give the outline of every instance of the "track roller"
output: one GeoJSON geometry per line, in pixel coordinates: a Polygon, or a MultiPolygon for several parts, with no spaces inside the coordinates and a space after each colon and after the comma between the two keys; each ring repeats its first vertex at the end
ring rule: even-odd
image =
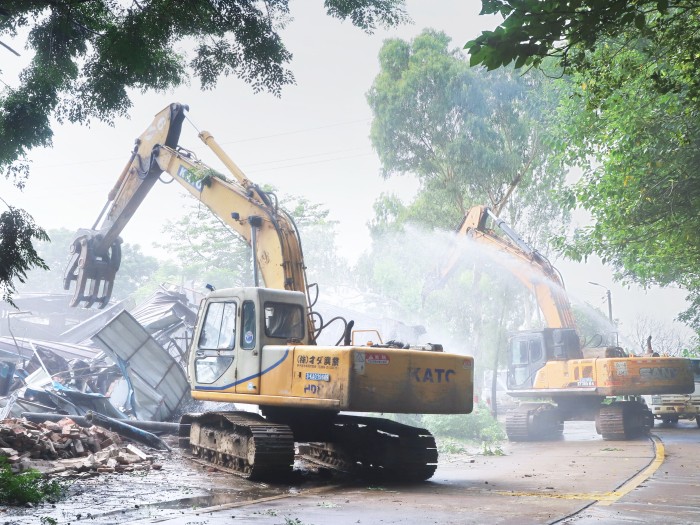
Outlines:
{"type": "Polygon", "coordinates": [[[289,477],[292,472],[294,457],[294,440],[292,432],[288,426],[269,422],[257,414],[246,412],[215,412],[199,415],[184,415],[181,421],[181,426],[190,425],[189,437],[180,436],[180,446],[188,445],[193,455],[213,464],[222,466],[242,477],[253,480],[282,481],[289,477]]]}
{"type": "Polygon", "coordinates": [[[528,441],[551,440],[562,438],[563,433],[563,422],[560,412],[556,406],[549,403],[524,403],[514,409],[508,411],[506,415],[506,433],[510,441],[528,441]]]}
{"type": "Polygon", "coordinates": [[[648,435],[653,425],[653,415],[646,405],[637,401],[617,401],[607,405],[602,405],[596,418],[596,429],[604,440],[626,440],[641,437],[648,435]]]}
{"type": "Polygon", "coordinates": [[[311,443],[303,449],[311,461],[367,479],[389,482],[414,482],[427,480],[433,475],[437,467],[438,454],[435,440],[429,431],[380,418],[345,415],[335,417],[329,443],[311,443]]]}

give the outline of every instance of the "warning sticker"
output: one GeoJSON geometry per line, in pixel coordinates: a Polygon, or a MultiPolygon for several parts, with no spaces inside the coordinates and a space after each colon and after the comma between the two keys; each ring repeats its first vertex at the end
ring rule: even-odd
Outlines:
{"type": "Polygon", "coordinates": [[[384,353],[365,353],[365,360],[367,364],[389,365],[390,359],[388,355],[384,353]]]}

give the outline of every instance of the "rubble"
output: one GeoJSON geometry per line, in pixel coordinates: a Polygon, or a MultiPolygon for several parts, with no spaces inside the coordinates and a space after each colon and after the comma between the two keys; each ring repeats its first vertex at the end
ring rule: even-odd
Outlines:
{"type": "Polygon", "coordinates": [[[0,307],[0,420],[9,417],[20,418],[23,412],[53,413],[84,417],[90,411],[115,419],[157,422],[171,421],[180,405],[191,401],[185,370],[184,355],[192,334],[196,307],[187,294],[162,289],[136,307],[125,301],[112,305],[104,311],[90,317],[70,317],[75,309],[68,307],[70,297],[59,295],[35,295],[17,300],[30,302],[33,311],[25,310],[18,312],[0,307]],[[31,328],[51,324],[51,330],[35,330],[31,328]],[[45,340],[33,339],[37,336],[46,336],[45,340]],[[128,349],[124,342],[134,342],[128,349]],[[133,308],[133,315],[126,311],[133,308]]]}
{"type": "MultiPolygon", "coordinates": [[[[56,422],[48,421],[41,423],[36,423],[23,419],[12,418],[0,421],[0,457],[4,457],[14,473],[32,468],[47,474],[72,475],[76,473],[94,473],[128,472],[135,470],[149,470],[154,460],[154,456],[145,452],[132,444],[124,444],[118,434],[98,426],[82,427],[77,424],[68,416],[56,422]]],[[[161,468],[156,463],[152,468],[161,468]]]]}

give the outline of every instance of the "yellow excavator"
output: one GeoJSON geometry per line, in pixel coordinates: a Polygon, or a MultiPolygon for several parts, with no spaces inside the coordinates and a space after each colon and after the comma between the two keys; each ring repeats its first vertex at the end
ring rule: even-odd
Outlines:
{"type": "Polygon", "coordinates": [[[187,106],[173,103],[156,115],[152,125],[136,140],[136,145],[93,229],[80,231],[70,250],[74,253],[63,280],[66,290],[76,283],[71,305],[104,307],[109,301],[121,254],[120,232],[164,172],[178,182],[252,246],[256,287],[215,289],[202,302],[188,355],[188,375],[194,400],[258,405],[261,412],[233,411],[183,415],[181,429],[189,429],[179,442],[196,456],[248,479],[282,480],[292,471],[296,443],[303,443],[306,456],[323,465],[388,480],[419,481],[431,478],[437,466],[438,452],[431,432],[382,418],[346,412],[468,414],[473,408],[473,357],[447,353],[437,344],[415,346],[378,340],[358,344],[352,321],[347,322],[338,346],[322,346],[315,344],[324,321],[313,309],[299,234],[291,216],[278,206],[276,198],[249,180],[206,131],[198,136],[221,160],[231,175],[222,175],[195,158],[194,154],[178,144],[187,106]]]}
{"type": "MultiPolygon", "coordinates": [[[[458,229],[458,235],[466,237],[485,250],[481,251],[515,276],[534,294],[545,324],[542,330],[520,331],[510,335],[507,356],[507,380],[508,394],[521,400],[519,406],[506,413],[506,433],[511,441],[550,439],[562,436],[564,420],[595,420],[597,432],[606,440],[631,439],[648,433],[653,426],[653,416],[641,395],[691,393],[694,388],[692,368],[688,359],[665,357],[637,357],[629,355],[620,347],[582,348],[571,306],[560,274],[547,258],[529,245],[510,227],[485,206],[475,206],[468,211],[458,229]],[[490,222],[499,230],[488,228],[490,222]]],[[[461,251],[454,249],[434,277],[426,282],[423,293],[425,298],[432,290],[444,284],[459,262],[461,251]]]]}

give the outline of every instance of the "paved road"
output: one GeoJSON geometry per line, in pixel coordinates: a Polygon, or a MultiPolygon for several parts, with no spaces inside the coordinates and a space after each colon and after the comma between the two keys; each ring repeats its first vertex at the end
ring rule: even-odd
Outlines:
{"type": "Polygon", "coordinates": [[[437,472],[429,482],[408,486],[355,485],[317,479],[292,486],[272,486],[248,482],[224,473],[212,472],[182,460],[171,460],[162,470],[139,476],[113,475],[84,480],[75,496],[55,508],[19,509],[7,514],[0,511],[0,523],[42,525],[42,517],[51,516],[60,524],[86,522],[96,525],[110,525],[116,523],[187,525],[250,523],[265,525],[434,524],[493,524],[497,525],[564,524],[568,525],[658,523],[668,525],[700,523],[700,430],[693,424],[681,423],[676,427],[656,427],[653,439],[619,442],[603,442],[590,422],[566,423],[564,440],[546,443],[505,443],[503,456],[442,456],[437,472]]]}
{"type": "Polygon", "coordinates": [[[191,511],[184,515],[142,520],[136,523],[199,524],[249,523],[282,525],[357,524],[501,524],[505,525],[552,524],[664,523],[669,524],[700,523],[700,497],[697,446],[700,430],[682,423],[678,428],[660,428],[655,430],[656,439],[620,442],[604,442],[595,434],[592,423],[567,423],[564,440],[551,443],[508,443],[505,448],[506,456],[474,456],[473,463],[464,458],[443,458],[435,476],[428,483],[415,486],[329,486],[264,498],[254,502],[237,502],[191,511]]]}
{"type": "Polygon", "coordinates": [[[653,433],[661,439],[665,455],[663,462],[655,473],[637,488],[622,498],[608,505],[594,505],[575,517],[564,521],[568,525],[589,525],[593,524],[618,525],[628,525],[637,523],[684,524],[700,524],[700,430],[694,422],[681,422],[670,426],[657,424],[653,433]]]}

